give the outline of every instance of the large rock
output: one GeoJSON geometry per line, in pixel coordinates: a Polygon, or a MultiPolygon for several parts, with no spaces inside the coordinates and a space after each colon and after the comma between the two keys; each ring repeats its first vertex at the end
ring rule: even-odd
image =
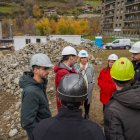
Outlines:
{"type": "MultiPolygon", "coordinates": [[[[14,53],[3,56],[1,56],[0,61],[0,94],[4,94],[5,95],[1,95],[3,100],[7,100],[7,102],[4,102],[0,101],[0,105],[4,107],[2,108],[1,106],[2,116],[1,114],[0,126],[3,128],[0,128],[0,136],[2,135],[1,134],[8,137],[8,136],[12,137],[23,131],[20,126],[20,117],[21,97],[21,90],[18,85],[19,79],[23,72],[25,71],[29,71],[30,69],[29,65],[30,61],[32,55],[36,53],[44,53],[48,55],[53,63],[57,63],[60,59],[61,53],[62,50],[65,46],[70,45],[74,47],[78,50],[85,48],[90,54],[91,58],[91,60],[94,64],[95,60],[95,59],[92,53],[96,53],[98,50],[98,48],[92,47],[91,46],[86,44],[82,44],[79,46],[74,45],[64,41],[65,40],[59,39],[57,40],[51,40],[46,44],[31,44],[27,45],[24,49],[14,52],[14,53]]],[[[51,96],[55,96],[54,80],[53,80],[54,76],[54,75],[53,71],[49,76],[49,81],[53,81],[48,83],[48,89],[47,89],[51,96]]],[[[50,101],[50,105],[52,105],[52,101],[50,101]]]]}

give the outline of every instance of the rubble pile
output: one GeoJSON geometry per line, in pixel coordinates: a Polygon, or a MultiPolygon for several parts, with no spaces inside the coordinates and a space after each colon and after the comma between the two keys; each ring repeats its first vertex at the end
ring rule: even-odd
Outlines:
{"type": "MultiPolygon", "coordinates": [[[[5,108],[1,109],[2,113],[0,115],[1,119],[0,120],[0,138],[5,136],[6,140],[9,137],[13,137],[16,135],[21,135],[25,134],[21,128],[20,123],[20,116],[21,96],[21,92],[22,92],[18,85],[19,79],[23,72],[23,71],[27,71],[31,70],[29,65],[31,56],[36,53],[43,53],[47,54],[50,58],[53,64],[57,63],[60,59],[62,49],[66,46],[70,45],[74,47],[78,50],[85,47],[87,51],[91,54],[98,52],[100,50],[99,49],[95,47],[91,47],[90,45],[82,44],[79,46],[74,45],[64,41],[65,40],[59,39],[57,40],[51,40],[46,44],[31,44],[27,45],[24,49],[17,51],[12,54],[4,55],[6,56],[1,56],[0,61],[0,102],[0,106],[4,106],[5,104],[5,108]],[[6,96],[7,98],[7,106],[5,102],[2,105],[2,101],[6,96]],[[11,99],[14,98],[14,100],[11,99]]],[[[51,82],[48,86],[48,92],[50,93],[54,93],[54,88],[51,82]]],[[[49,79],[53,79],[54,75],[53,73],[49,75],[49,79]]],[[[95,58],[91,55],[91,59],[94,63],[95,62],[95,58]]]]}

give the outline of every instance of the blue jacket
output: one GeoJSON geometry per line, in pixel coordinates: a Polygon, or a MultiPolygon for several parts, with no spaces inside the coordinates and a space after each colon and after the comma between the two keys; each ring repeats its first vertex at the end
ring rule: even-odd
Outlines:
{"type": "Polygon", "coordinates": [[[51,113],[49,108],[48,99],[46,93],[46,86],[47,82],[43,84],[37,83],[33,78],[33,73],[29,72],[24,72],[20,79],[19,84],[19,85],[23,90],[22,95],[22,99],[21,116],[21,125],[26,131],[31,132],[37,123],[41,121],[40,120],[51,117],[51,113]]]}

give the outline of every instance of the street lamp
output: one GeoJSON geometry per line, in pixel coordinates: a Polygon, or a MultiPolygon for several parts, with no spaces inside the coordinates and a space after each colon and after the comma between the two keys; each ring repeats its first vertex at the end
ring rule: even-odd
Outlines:
{"type": "Polygon", "coordinates": [[[13,38],[12,27],[13,24],[10,24],[10,38],[13,38]]]}

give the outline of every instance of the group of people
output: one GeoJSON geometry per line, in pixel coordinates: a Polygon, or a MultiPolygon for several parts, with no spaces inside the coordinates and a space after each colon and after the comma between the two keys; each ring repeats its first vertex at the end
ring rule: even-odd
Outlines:
{"type": "Polygon", "coordinates": [[[89,115],[90,105],[92,97],[92,93],[95,82],[95,73],[93,65],[89,61],[89,56],[87,50],[81,50],[77,55],[77,51],[72,46],[66,46],[62,51],[61,55],[61,59],[54,67],[52,64],[48,56],[44,54],[40,53],[33,55],[30,62],[31,72],[24,72],[20,79],[19,84],[23,91],[22,96],[21,119],[21,126],[26,130],[29,140],[54,140],[59,139],[66,140],[85,140],[83,139],[92,140],[105,140],[105,138],[108,140],[140,140],[140,134],[138,133],[140,125],[140,120],[137,118],[140,118],[140,83],[139,85],[140,77],[140,42],[138,42],[133,45],[133,47],[129,50],[132,54],[133,61],[132,62],[128,59],[124,57],[120,58],[115,54],[109,55],[107,67],[102,69],[99,75],[98,80],[98,84],[100,88],[100,99],[103,105],[104,119],[104,134],[100,127],[96,123],[89,120],[89,115]],[[49,108],[49,103],[46,92],[47,80],[48,75],[52,67],[54,68],[55,75],[56,97],[56,101],[58,112],[56,116],[54,117],[51,116],[51,112],[49,108]],[[80,108],[81,105],[84,106],[84,116],[82,116],[82,111],[80,108]]]}

